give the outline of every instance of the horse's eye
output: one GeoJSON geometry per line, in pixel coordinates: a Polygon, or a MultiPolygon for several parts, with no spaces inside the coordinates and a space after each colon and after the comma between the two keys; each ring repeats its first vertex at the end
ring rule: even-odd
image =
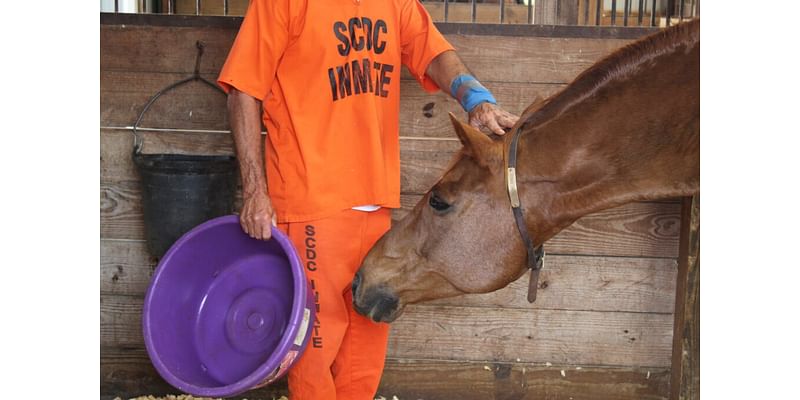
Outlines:
{"type": "Polygon", "coordinates": [[[439,211],[445,211],[452,206],[446,202],[438,196],[435,192],[431,192],[429,199],[429,204],[434,210],[439,211]]]}

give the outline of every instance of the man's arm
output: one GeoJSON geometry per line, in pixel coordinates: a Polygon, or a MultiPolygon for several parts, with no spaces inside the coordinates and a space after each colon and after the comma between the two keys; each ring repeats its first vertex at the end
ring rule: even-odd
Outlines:
{"type": "MultiPolygon", "coordinates": [[[[519,117],[509,113],[494,104],[487,102],[482,102],[468,110],[469,116],[469,123],[473,126],[479,129],[501,135],[505,133],[504,128],[511,128],[517,121],[519,117]]],[[[462,74],[470,75],[470,72],[460,59],[455,51],[452,50],[441,53],[431,61],[427,69],[426,73],[445,93],[450,93],[451,84],[455,78],[462,74]]]]}
{"type": "Polygon", "coordinates": [[[274,213],[267,191],[267,180],[265,175],[261,133],[261,102],[253,97],[235,89],[231,88],[228,98],[227,106],[240,170],[243,192],[243,204],[240,216],[240,223],[244,231],[252,237],[257,239],[268,240],[271,236],[271,224],[273,223],[274,213]]]}

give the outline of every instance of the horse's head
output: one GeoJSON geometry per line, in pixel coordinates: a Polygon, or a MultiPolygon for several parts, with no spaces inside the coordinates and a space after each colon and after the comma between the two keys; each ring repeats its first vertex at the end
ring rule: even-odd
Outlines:
{"type": "Polygon", "coordinates": [[[491,138],[467,124],[461,122],[450,116],[463,148],[454,158],[444,175],[428,192],[410,213],[377,242],[365,259],[353,282],[353,300],[356,311],[377,321],[390,322],[397,318],[407,304],[470,293],[485,293],[504,287],[525,272],[524,252],[512,214],[505,182],[504,141],[491,138]]]}

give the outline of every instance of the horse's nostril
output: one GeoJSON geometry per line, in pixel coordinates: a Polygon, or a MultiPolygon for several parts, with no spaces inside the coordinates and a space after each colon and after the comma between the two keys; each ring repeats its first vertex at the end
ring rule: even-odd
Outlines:
{"type": "Polygon", "coordinates": [[[355,299],[358,287],[361,284],[362,276],[360,269],[356,274],[353,279],[352,285],[352,289],[353,299],[354,297],[355,299]]]}

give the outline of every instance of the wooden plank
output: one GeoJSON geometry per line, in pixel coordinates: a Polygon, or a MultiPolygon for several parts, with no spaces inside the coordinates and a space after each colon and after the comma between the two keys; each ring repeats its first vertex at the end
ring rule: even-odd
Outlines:
{"type": "MultiPolygon", "coordinates": [[[[213,155],[234,155],[232,135],[227,132],[212,133],[202,132],[157,132],[139,131],[144,142],[143,153],[163,153],[213,155]]],[[[108,181],[138,180],[138,175],[132,160],[133,136],[131,130],[115,129],[116,130],[101,129],[100,138],[100,170],[101,180],[108,181]]]]}
{"type": "Polygon", "coordinates": [[[195,43],[200,40],[204,45],[204,52],[200,66],[200,72],[204,74],[217,74],[223,65],[238,29],[211,27],[176,27],[121,25],[100,25],[100,70],[142,71],[179,73],[190,76],[194,70],[197,51],[195,43]]]}
{"type": "MultiPolygon", "coordinates": [[[[487,308],[439,306],[411,306],[392,326],[388,355],[397,358],[417,358],[466,361],[493,361],[541,363],[548,362],[561,364],[666,367],[670,365],[672,333],[672,316],[667,314],[487,308]]],[[[141,324],[142,297],[106,295],[100,297],[100,346],[127,347],[141,347],[143,343],[141,324]]]]}
{"type": "MultiPolygon", "coordinates": [[[[602,39],[484,36],[456,34],[444,35],[458,51],[465,64],[484,82],[568,83],[578,74],[598,60],[630,41],[626,39],[602,39]],[[513,62],[498,62],[498,60],[513,60],[513,62]]],[[[100,71],[119,71],[164,72],[192,74],[196,52],[195,41],[202,40],[206,47],[200,69],[201,73],[216,74],[222,66],[235,36],[236,29],[205,27],[201,28],[124,25],[101,25],[100,71]]]]}
{"type": "MultiPolygon", "coordinates": [[[[655,257],[674,258],[678,256],[678,243],[680,223],[680,205],[672,199],[665,199],[664,201],[631,203],[584,216],[548,241],[546,247],[548,254],[568,254],[643,257],[655,257]]],[[[406,216],[424,196],[409,194],[401,197],[402,208],[394,211],[392,217],[394,221],[398,221],[406,216]]]]}
{"type": "Polygon", "coordinates": [[[400,358],[417,358],[474,361],[506,361],[519,360],[523,362],[584,365],[598,365],[670,367],[672,332],[672,316],[663,314],[548,310],[535,310],[434,306],[410,306],[402,316],[393,323],[389,343],[389,356],[400,358]]]}
{"type": "Polygon", "coordinates": [[[618,39],[607,39],[603,40],[562,38],[535,38],[531,37],[511,38],[496,36],[445,35],[447,39],[457,50],[459,55],[468,67],[475,72],[482,81],[504,81],[540,83],[568,83],[580,73],[602,58],[631,41],[618,39]],[[511,62],[498,62],[498,60],[514,60],[511,62]]]}
{"type": "Polygon", "coordinates": [[[674,400],[692,400],[700,398],[700,200],[699,196],[684,198],[682,213],[682,223],[674,322],[671,394],[670,398],[674,400]]]}
{"type": "Polygon", "coordinates": [[[132,240],[100,240],[100,295],[109,295],[144,296],[158,262],[158,259],[149,255],[144,241],[132,240]]]}
{"type": "MultiPolygon", "coordinates": [[[[425,193],[437,181],[457,150],[462,147],[458,140],[435,140],[401,139],[401,192],[417,194],[425,193]]],[[[234,153],[232,135],[227,132],[182,132],[178,131],[162,132],[140,131],[144,144],[144,153],[204,154],[213,155],[229,155],[234,153]]],[[[131,130],[115,129],[101,129],[101,157],[100,161],[101,181],[122,181],[139,179],[131,158],[133,136],[131,130]]]]}
{"type": "Polygon", "coordinates": [[[482,363],[429,361],[398,359],[388,359],[378,394],[390,399],[396,396],[401,399],[450,400],[454,399],[495,400],[583,399],[590,400],[622,400],[665,399],[668,391],[668,371],[660,369],[615,368],[584,366],[579,367],[556,365],[549,367],[520,363],[482,363]]]}
{"type": "MultiPolygon", "coordinates": [[[[427,93],[414,81],[403,80],[401,84],[400,115],[400,135],[411,137],[455,137],[449,116],[451,112],[461,119],[467,122],[468,116],[457,102],[444,92],[440,91],[434,94],[427,93]]],[[[543,84],[537,83],[495,82],[484,82],[484,84],[493,94],[501,107],[512,114],[519,115],[538,97],[547,98],[566,87],[564,83],[551,83],[543,84]]]]}
{"type": "MultiPolygon", "coordinates": [[[[226,107],[226,98],[200,83],[188,83],[161,96],[150,108],[140,123],[140,127],[184,129],[229,130],[226,107]]],[[[171,84],[184,78],[187,74],[126,71],[102,71],[100,75],[101,87],[100,98],[101,126],[119,127],[132,126],[146,103],[154,94],[171,84]]],[[[451,112],[466,120],[466,114],[455,100],[442,91],[432,94],[425,92],[414,79],[401,80],[400,123],[400,135],[414,137],[455,137],[447,113],[451,112]]],[[[538,97],[548,97],[566,86],[562,83],[546,84],[528,83],[484,82],[503,108],[512,113],[519,114],[538,97]]],[[[205,74],[205,78],[213,81],[217,75],[205,74]]]]}
{"type": "MultiPolygon", "coordinates": [[[[588,366],[554,365],[550,367],[520,363],[494,363],[452,362],[389,358],[386,362],[381,383],[376,397],[407,399],[446,400],[458,399],[471,400],[510,400],[559,399],[614,400],[648,400],[665,399],[668,391],[668,380],[669,372],[663,369],[617,368],[588,366]]],[[[176,394],[176,390],[159,378],[143,349],[106,348],[101,348],[100,371],[100,396],[129,398],[135,396],[176,394]]],[[[247,392],[235,398],[270,399],[288,394],[284,378],[271,386],[247,392]]]]}
{"type": "Polygon", "coordinates": [[[490,293],[466,295],[434,301],[426,304],[457,306],[564,310],[642,312],[671,314],[674,309],[675,286],[673,282],[677,269],[675,259],[658,259],[593,257],[549,255],[540,276],[538,293],[536,302],[532,304],[527,302],[529,272],[503,289],[490,293]]]}
{"type": "MultiPolygon", "coordinates": [[[[143,347],[126,348],[106,347],[100,347],[100,396],[108,396],[113,399],[118,396],[125,399],[149,395],[160,396],[180,394],[181,392],[167,383],[158,373],[152,364],[146,351],[143,347]]],[[[240,396],[235,396],[231,399],[275,399],[287,393],[286,377],[266,387],[248,392],[240,396]]]]}
{"type": "MultiPolygon", "coordinates": [[[[549,254],[673,258],[677,257],[679,232],[680,204],[666,202],[630,203],[629,204],[585,216],[547,242],[546,250],[549,254]]],[[[143,216],[141,206],[141,194],[138,181],[129,180],[117,182],[103,178],[100,184],[100,193],[101,239],[145,240],[143,216]]],[[[393,216],[395,221],[407,214],[422,196],[417,195],[401,195],[402,208],[394,211],[393,216]]]]}
{"type": "MultiPolygon", "coordinates": [[[[526,301],[528,274],[503,289],[488,294],[468,295],[426,303],[432,305],[537,309],[550,309],[665,313],[671,314],[674,308],[676,261],[671,259],[587,257],[564,256],[555,255],[547,258],[547,263],[541,274],[539,297],[536,303],[531,304],[526,301]]],[[[149,256],[143,241],[100,240],[100,295],[117,295],[144,296],[157,263],[156,259],[149,256]]]]}
{"type": "MultiPolygon", "coordinates": [[[[188,129],[225,130],[229,129],[227,110],[227,96],[200,82],[190,82],[164,93],[154,102],[143,117],[138,127],[188,129]]],[[[132,127],[148,101],[157,93],[172,84],[188,77],[188,74],[170,73],[103,71],[100,75],[100,126],[132,127]]],[[[206,74],[202,76],[214,82],[216,74],[206,74]]]]}

